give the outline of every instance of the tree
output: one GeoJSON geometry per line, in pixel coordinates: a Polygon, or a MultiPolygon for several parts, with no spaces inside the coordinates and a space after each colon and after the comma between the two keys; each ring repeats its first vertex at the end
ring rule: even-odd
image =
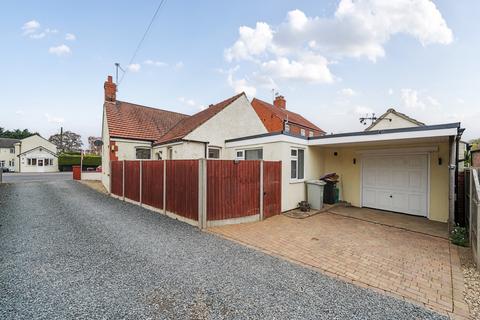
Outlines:
{"type": "Polygon", "coordinates": [[[476,138],[478,139],[473,139],[469,141],[469,144],[473,145],[472,146],[472,150],[479,149],[480,147],[480,138],[476,138]]]}
{"type": "Polygon", "coordinates": [[[101,137],[89,136],[88,139],[89,147],[89,151],[93,154],[100,155],[101,153],[101,146],[95,146],[94,142],[97,140],[102,140],[101,137]]]}
{"type": "Polygon", "coordinates": [[[57,146],[58,152],[73,152],[80,151],[83,144],[81,140],[81,136],[80,135],[70,131],[65,131],[65,132],[52,135],[48,140],[57,146]]]}
{"type": "Polygon", "coordinates": [[[11,130],[4,130],[6,129],[0,127],[0,138],[6,138],[19,139],[23,139],[39,133],[30,132],[28,129],[22,129],[24,130],[19,129],[11,130]]]}

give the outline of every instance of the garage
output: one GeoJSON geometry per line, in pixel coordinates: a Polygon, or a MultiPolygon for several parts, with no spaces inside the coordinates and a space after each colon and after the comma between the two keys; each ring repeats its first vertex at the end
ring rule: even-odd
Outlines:
{"type": "Polygon", "coordinates": [[[362,206],[379,209],[427,217],[428,213],[428,194],[429,186],[428,182],[429,170],[428,160],[429,158],[427,154],[407,154],[405,155],[385,155],[365,156],[362,161],[362,206]]]}

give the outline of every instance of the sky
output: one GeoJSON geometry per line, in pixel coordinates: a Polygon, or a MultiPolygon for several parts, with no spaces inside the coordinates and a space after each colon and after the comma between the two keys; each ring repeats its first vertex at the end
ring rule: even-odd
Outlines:
{"type": "Polygon", "coordinates": [[[206,106],[223,100],[243,90],[249,97],[272,101],[275,93],[283,95],[287,101],[287,109],[302,114],[328,133],[335,133],[364,130],[358,118],[372,112],[378,116],[391,107],[427,124],[462,122],[465,140],[480,137],[480,110],[476,96],[480,91],[480,44],[478,32],[480,28],[480,1],[423,0],[251,1],[166,1],[133,61],[132,56],[160,1],[4,1],[0,6],[0,65],[3,75],[0,79],[0,126],[7,129],[26,128],[47,137],[63,128],[81,134],[85,143],[88,136],[101,136],[103,84],[108,74],[115,76],[114,62],[118,62],[126,72],[118,88],[117,99],[188,114],[196,113],[206,106]]]}

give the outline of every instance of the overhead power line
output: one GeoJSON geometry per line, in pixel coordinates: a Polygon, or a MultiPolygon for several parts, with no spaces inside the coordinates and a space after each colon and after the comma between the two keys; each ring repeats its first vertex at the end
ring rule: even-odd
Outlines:
{"type": "MultiPolygon", "coordinates": [[[[130,66],[133,62],[143,43],[147,36],[147,35],[151,28],[161,8],[163,7],[167,0],[161,0],[153,16],[152,17],[150,22],[147,27],[132,56],[127,66],[130,66]]],[[[118,85],[122,82],[128,70],[128,68],[125,70],[121,69],[123,72],[120,81],[116,84],[118,85]]]]}

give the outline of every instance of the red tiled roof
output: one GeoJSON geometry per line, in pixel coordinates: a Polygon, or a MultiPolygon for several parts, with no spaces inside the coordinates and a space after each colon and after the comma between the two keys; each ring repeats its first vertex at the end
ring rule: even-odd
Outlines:
{"type": "Polygon", "coordinates": [[[107,122],[110,136],[114,137],[132,139],[154,141],[158,139],[174,126],[181,120],[190,117],[187,115],[178,113],[139,105],[121,101],[114,103],[105,103],[107,122]]]}
{"type": "Polygon", "coordinates": [[[271,104],[256,98],[254,98],[251,103],[254,108],[258,106],[266,108],[278,117],[284,121],[288,120],[288,122],[294,123],[301,126],[311,129],[317,130],[323,133],[325,132],[314,124],[300,115],[291,111],[277,107],[271,104]]]}
{"type": "Polygon", "coordinates": [[[226,107],[232,103],[245,93],[241,93],[219,103],[210,106],[204,110],[197,113],[189,117],[184,118],[180,121],[163,136],[155,142],[158,144],[166,143],[171,141],[178,140],[183,138],[195,129],[221,111],[226,107]]]}

